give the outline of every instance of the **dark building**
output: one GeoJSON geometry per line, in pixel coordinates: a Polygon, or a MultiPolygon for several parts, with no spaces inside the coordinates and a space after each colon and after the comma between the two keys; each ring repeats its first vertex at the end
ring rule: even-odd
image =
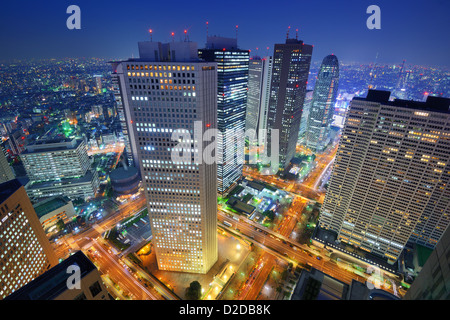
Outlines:
{"type": "MultiPolygon", "coordinates": [[[[276,129],[279,131],[279,165],[280,169],[286,169],[295,154],[302,114],[302,108],[306,94],[306,87],[308,78],[313,47],[304,43],[300,40],[294,39],[286,39],[285,44],[276,44],[274,49],[271,88],[268,115],[268,122],[267,126],[270,131],[276,129]]],[[[271,144],[271,138],[268,139],[268,152],[272,155],[271,144]]]]}

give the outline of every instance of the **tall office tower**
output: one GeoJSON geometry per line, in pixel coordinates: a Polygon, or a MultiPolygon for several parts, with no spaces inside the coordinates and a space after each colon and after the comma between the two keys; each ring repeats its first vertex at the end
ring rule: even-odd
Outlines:
{"type": "Polygon", "coordinates": [[[12,169],[8,162],[6,157],[2,150],[0,148],[0,183],[3,183],[13,179],[15,179],[15,177],[12,169]]]}
{"type": "Polygon", "coordinates": [[[222,134],[222,139],[219,139],[217,146],[218,153],[221,158],[217,165],[218,180],[217,189],[219,194],[224,195],[228,193],[236,184],[242,175],[243,163],[240,159],[244,152],[244,135],[247,100],[249,58],[249,51],[238,49],[237,40],[232,38],[212,37],[208,37],[205,49],[199,50],[199,57],[205,61],[217,63],[218,89],[217,87],[218,128],[222,134]]]}
{"type": "MultiPolygon", "coordinates": [[[[313,47],[303,43],[303,41],[295,39],[286,39],[285,44],[275,44],[273,59],[273,64],[271,86],[271,90],[268,114],[268,129],[272,130],[276,129],[279,133],[279,163],[280,169],[286,169],[289,165],[291,160],[295,155],[302,113],[302,108],[305,98],[308,78],[313,47]]],[[[268,139],[268,152],[272,155],[271,144],[271,138],[268,139]]]]}
{"type": "Polygon", "coordinates": [[[415,279],[411,286],[406,293],[403,299],[406,300],[450,300],[450,228],[447,228],[441,238],[428,258],[419,274],[415,279]]]}
{"type": "Polygon", "coordinates": [[[339,79],[339,63],[337,57],[333,54],[325,57],[322,62],[314,88],[313,98],[308,121],[306,145],[314,151],[320,152],[324,150],[328,144],[330,139],[330,127],[333,121],[334,106],[335,106],[338,89],[339,79]]]}
{"type": "Polygon", "coordinates": [[[90,161],[87,154],[86,145],[84,141],[80,139],[41,139],[29,144],[21,156],[27,175],[30,180],[26,187],[29,196],[33,199],[44,198],[59,195],[64,195],[72,199],[82,198],[87,199],[95,196],[99,186],[99,181],[97,171],[91,168],[90,161]]]}
{"type": "Polygon", "coordinates": [[[117,63],[114,71],[121,84],[121,93],[127,114],[130,114],[129,123],[138,157],[139,165],[146,197],[156,255],[159,269],[164,270],[197,273],[207,273],[217,260],[218,256],[217,223],[217,174],[216,163],[209,164],[203,161],[202,152],[209,142],[202,138],[207,129],[217,128],[217,63],[203,62],[198,59],[197,43],[191,42],[173,42],[165,44],[158,42],[139,42],[139,58],[117,63]],[[172,135],[181,132],[192,135],[183,148],[173,139],[172,135]],[[176,159],[171,156],[183,149],[189,156],[186,160],[176,159]],[[188,154],[192,150],[192,157],[188,154]]]}
{"type": "Polygon", "coordinates": [[[133,166],[138,168],[138,158],[137,154],[136,145],[130,142],[135,141],[133,131],[128,129],[128,123],[130,123],[131,116],[129,112],[130,108],[124,108],[124,103],[128,104],[127,97],[122,95],[122,91],[126,94],[127,90],[123,79],[116,71],[120,62],[115,61],[111,62],[113,72],[112,70],[111,79],[116,109],[118,114],[121,127],[121,135],[125,144],[125,148],[123,152],[123,156],[127,161],[128,166],[133,166]]]}
{"type": "Polygon", "coordinates": [[[450,99],[429,96],[426,102],[399,100],[389,101],[390,92],[385,91],[369,90],[367,98],[354,98],[350,105],[335,161],[331,179],[321,211],[319,226],[337,233],[337,240],[349,243],[387,259],[390,264],[396,261],[408,240],[433,248],[439,240],[449,223],[450,172],[448,168],[450,164],[450,114],[449,110],[450,99]]]}
{"type": "Polygon", "coordinates": [[[99,272],[95,265],[84,255],[82,251],[78,251],[72,255],[21,288],[5,298],[5,300],[113,300],[103,283],[99,272]],[[67,283],[75,283],[72,279],[74,274],[74,270],[79,270],[80,279],[79,288],[69,288],[67,283]]]}
{"type": "Polygon", "coordinates": [[[308,124],[309,115],[312,101],[313,94],[313,90],[307,90],[306,93],[304,103],[303,102],[302,114],[299,131],[299,141],[300,141],[304,144],[305,144],[306,132],[308,124]]]}
{"type": "Polygon", "coordinates": [[[56,256],[44,232],[33,207],[24,188],[18,180],[14,179],[0,185],[0,271],[0,299],[4,298],[10,294],[45,272],[58,263],[56,256]]]}
{"type": "Polygon", "coordinates": [[[248,89],[247,105],[245,125],[245,130],[253,129],[258,135],[258,129],[267,129],[267,113],[270,94],[270,86],[272,63],[272,57],[266,57],[262,58],[255,56],[250,59],[249,66],[248,89]]]}

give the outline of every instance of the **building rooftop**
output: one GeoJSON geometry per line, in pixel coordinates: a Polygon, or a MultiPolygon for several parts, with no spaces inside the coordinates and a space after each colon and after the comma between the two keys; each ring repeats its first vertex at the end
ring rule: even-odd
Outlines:
{"type": "Polygon", "coordinates": [[[396,99],[392,101],[389,101],[391,93],[390,91],[376,90],[369,90],[366,98],[358,97],[353,98],[353,100],[366,101],[377,102],[386,105],[415,109],[420,110],[425,110],[450,114],[450,98],[437,97],[433,96],[428,96],[425,102],[409,100],[396,99]]]}
{"type": "Polygon", "coordinates": [[[39,218],[69,203],[70,201],[71,200],[67,197],[63,196],[56,196],[42,201],[33,206],[35,207],[34,208],[38,217],[39,218]]]}
{"type": "Polygon", "coordinates": [[[71,273],[67,273],[68,267],[72,265],[77,265],[80,269],[80,277],[82,278],[92,271],[96,269],[95,265],[84,255],[82,251],[78,251],[43,274],[19,289],[4,299],[7,300],[51,300],[58,296],[63,292],[67,290],[67,280],[71,275],[71,273]]]}

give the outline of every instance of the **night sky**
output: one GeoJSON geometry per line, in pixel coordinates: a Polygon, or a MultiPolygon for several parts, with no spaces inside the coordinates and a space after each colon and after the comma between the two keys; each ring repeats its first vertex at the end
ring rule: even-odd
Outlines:
{"type": "Polygon", "coordinates": [[[273,44],[285,42],[287,27],[291,26],[290,36],[295,38],[295,29],[299,28],[299,39],[314,46],[313,61],[321,61],[324,56],[333,53],[343,62],[357,62],[366,63],[374,61],[377,51],[379,63],[401,63],[404,58],[407,64],[413,64],[450,67],[449,59],[450,45],[450,0],[334,0],[249,1],[245,0],[209,1],[150,0],[146,1],[129,0],[125,1],[113,0],[29,1],[15,0],[2,2],[0,14],[0,60],[40,58],[91,57],[114,59],[125,59],[132,56],[137,57],[137,42],[150,39],[148,30],[153,28],[153,41],[171,42],[170,32],[175,32],[176,40],[184,39],[183,29],[188,30],[190,40],[198,42],[199,48],[203,47],[206,39],[206,21],[209,21],[209,34],[230,37],[236,37],[236,25],[238,25],[238,45],[243,49],[249,49],[254,53],[258,50],[259,55],[267,55],[267,45],[273,54],[273,44]],[[67,7],[76,3],[81,9],[81,30],[70,30],[66,29],[67,7]],[[367,15],[366,10],[371,3],[381,7],[381,30],[369,30],[366,26],[367,15]]]}

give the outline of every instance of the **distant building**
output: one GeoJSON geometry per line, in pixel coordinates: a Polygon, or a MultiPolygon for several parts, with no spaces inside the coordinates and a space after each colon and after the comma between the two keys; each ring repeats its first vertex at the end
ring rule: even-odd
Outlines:
{"type": "Polygon", "coordinates": [[[135,194],[139,191],[140,178],[138,169],[134,167],[129,167],[121,167],[116,169],[111,172],[109,176],[114,196],[123,196],[135,194]]]}
{"type": "Polygon", "coordinates": [[[100,276],[99,272],[93,263],[84,255],[82,251],[78,251],[60,263],[15,292],[5,298],[5,300],[112,300],[100,276]],[[69,288],[68,283],[71,287],[76,283],[72,278],[75,274],[74,270],[79,270],[80,277],[79,288],[69,288]]]}
{"type": "Polygon", "coordinates": [[[75,209],[72,202],[68,197],[62,196],[55,196],[41,201],[34,205],[34,208],[39,219],[45,232],[48,232],[50,228],[54,227],[60,218],[65,224],[71,221],[76,215],[75,209]]]}
{"type": "MultiPolygon", "coordinates": [[[[276,44],[274,49],[270,99],[269,104],[267,126],[269,130],[278,130],[279,134],[279,167],[284,170],[289,166],[290,162],[295,155],[302,115],[302,107],[304,103],[313,47],[297,39],[286,39],[285,44],[276,44]]],[[[271,146],[271,138],[269,138],[267,151],[272,155],[271,146]]]]}
{"type": "Polygon", "coordinates": [[[5,155],[1,149],[0,150],[0,183],[2,183],[6,182],[15,178],[14,172],[9,164],[5,155]]]}
{"type": "Polygon", "coordinates": [[[426,261],[418,276],[411,285],[403,299],[406,300],[450,300],[450,229],[448,226],[445,232],[426,261]]]}
{"type": "Polygon", "coordinates": [[[80,139],[58,139],[54,140],[38,140],[28,146],[21,156],[28,177],[30,181],[26,186],[27,191],[32,199],[36,199],[59,195],[64,195],[72,199],[82,198],[87,199],[95,196],[98,189],[99,183],[97,171],[92,169],[84,141],[80,139]]]}
{"type": "Polygon", "coordinates": [[[206,48],[198,50],[198,56],[204,61],[217,63],[217,113],[218,129],[222,134],[222,139],[218,139],[217,144],[217,154],[223,158],[218,161],[217,168],[218,181],[217,186],[217,192],[222,195],[227,194],[236,184],[238,180],[242,177],[243,165],[244,161],[240,161],[239,157],[244,155],[244,134],[247,102],[247,98],[249,63],[249,51],[245,50],[239,49],[237,45],[237,39],[232,38],[214,37],[207,37],[206,48]]]}
{"type": "Polygon", "coordinates": [[[267,119],[268,105],[270,94],[270,87],[272,63],[273,63],[272,57],[266,57],[262,58],[255,56],[250,59],[249,66],[248,93],[245,126],[246,131],[251,129],[256,131],[256,134],[259,134],[258,129],[267,129],[267,119]]]}
{"type": "Polygon", "coordinates": [[[337,233],[337,242],[342,241],[384,258],[392,264],[398,259],[407,242],[419,244],[433,249],[450,223],[448,195],[450,191],[450,172],[448,168],[450,161],[450,99],[431,97],[425,102],[399,100],[389,101],[390,92],[385,91],[369,90],[366,98],[354,98],[351,103],[335,160],[330,182],[320,214],[319,227],[337,233]]]}
{"type": "Polygon", "coordinates": [[[308,123],[313,94],[313,90],[307,90],[306,92],[305,99],[303,105],[302,116],[300,124],[299,133],[299,140],[304,142],[303,143],[304,145],[306,141],[304,141],[306,137],[306,134],[308,123]]]}
{"type": "Polygon", "coordinates": [[[58,263],[57,258],[49,241],[46,236],[38,219],[36,213],[24,188],[18,180],[14,179],[0,185],[0,254],[1,258],[0,263],[0,299],[4,298],[40,275],[47,271],[58,263]]]}
{"type": "Polygon", "coordinates": [[[96,89],[98,94],[101,94],[102,92],[102,76],[100,75],[95,75],[94,78],[95,76],[96,84],[96,89]]]}
{"type": "Polygon", "coordinates": [[[330,140],[330,128],[333,121],[333,115],[338,91],[339,79],[339,63],[337,57],[333,54],[325,57],[322,62],[315,84],[311,106],[309,113],[308,124],[306,135],[306,146],[316,152],[321,152],[326,148],[330,140]]]}

